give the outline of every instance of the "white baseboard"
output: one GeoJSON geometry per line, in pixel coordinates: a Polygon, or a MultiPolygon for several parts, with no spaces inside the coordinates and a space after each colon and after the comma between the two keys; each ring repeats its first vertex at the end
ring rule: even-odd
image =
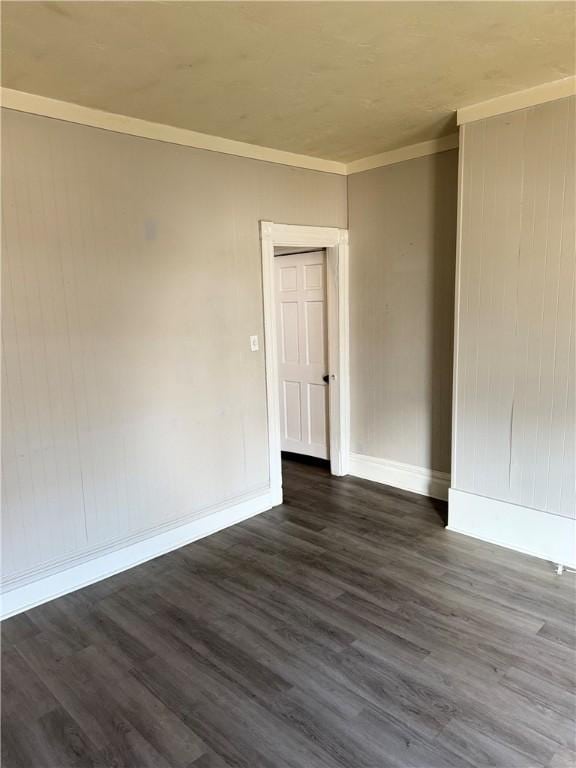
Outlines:
{"type": "Polygon", "coordinates": [[[450,483],[450,474],[444,473],[417,466],[380,458],[351,453],[349,471],[351,475],[439,499],[447,500],[450,483]]]}
{"type": "Polygon", "coordinates": [[[448,530],[453,531],[566,566],[576,567],[576,520],[548,513],[527,507],[485,497],[451,488],[449,492],[448,530]]]}
{"type": "Polygon", "coordinates": [[[197,518],[120,548],[116,545],[113,551],[100,552],[97,556],[72,565],[64,565],[59,571],[40,576],[35,580],[24,583],[12,582],[0,596],[0,618],[4,619],[104,579],[242,521],[267,510],[273,506],[272,493],[268,490],[259,495],[233,503],[197,518]]]}

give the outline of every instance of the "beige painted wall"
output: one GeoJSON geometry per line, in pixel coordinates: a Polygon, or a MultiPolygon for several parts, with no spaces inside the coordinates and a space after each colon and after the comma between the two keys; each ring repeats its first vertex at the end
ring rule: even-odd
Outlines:
{"type": "Polygon", "coordinates": [[[352,175],[348,178],[349,200],[351,322],[351,440],[352,452],[446,472],[450,470],[452,355],[458,152],[454,150],[352,175]]]}
{"type": "Polygon", "coordinates": [[[461,138],[462,161],[460,282],[455,401],[455,440],[453,458],[452,486],[456,489],[568,517],[576,517],[575,480],[575,353],[574,349],[576,268],[574,219],[575,203],[575,98],[569,98],[464,125],[461,138]]]}
{"type": "Polygon", "coordinates": [[[2,398],[3,420],[3,575],[14,577],[156,529],[225,501],[244,498],[268,486],[264,354],[250,352],[249,334],[264,334],[258,220],[346,227],[346,182],[345,178],[151,141],[5,110],[3,114],[3,167],[4,227],[2,291],[4,352],[2,398]]]}

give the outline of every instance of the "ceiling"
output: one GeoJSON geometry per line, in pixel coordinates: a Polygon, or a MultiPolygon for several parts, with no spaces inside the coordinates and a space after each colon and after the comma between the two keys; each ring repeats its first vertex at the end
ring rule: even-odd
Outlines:
{"type": "Polygon", "coordinates": [[[455,109],[575,73],[575,5],[570,2],[95,2],[2,2],[2,84],[7,87],[108,111],[245,142],[345,162],[449,134],[455,130],[455,109]]]}

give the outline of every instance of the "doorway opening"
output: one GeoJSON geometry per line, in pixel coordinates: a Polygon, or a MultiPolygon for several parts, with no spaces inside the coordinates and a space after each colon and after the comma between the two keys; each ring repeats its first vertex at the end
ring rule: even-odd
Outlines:
{"type": "Polygon", "coordinates": [[[282,503],[281,451],[329,461],[331,474],[344,475],[348,473],[349,451],[349,357],[348,334],[348,239],[345,229],[289,225],[261,222],[261,231],[269,449],[270,481],[274,505],[282,503]]]}
{"type": "Polygon", "coordinates": [[[329,382],[327,318],[326,249],[315,248],[276,246],[274,250],[274,281],[276,308],[276,333],[277,337],[281,452],[328,460],[330,455],[329,446],[329,404],[328,392],[329,382]]]}

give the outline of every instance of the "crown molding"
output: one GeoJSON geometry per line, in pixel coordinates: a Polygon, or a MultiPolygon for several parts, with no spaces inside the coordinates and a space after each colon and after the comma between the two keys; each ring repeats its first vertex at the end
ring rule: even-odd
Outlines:
{"type": "Polygon", "coordinates": [[[537,105],[576,94],[576,75],[558,80],[547,82],[537,86],[508,94],[461,108],[457,110],[457,121],[459,125],[537,105]]]}
{"type": "Polygon", "coordinates": [[[201,149],[306,169],[342,175],[346,175],[346,164],[339,162],[298,154],[224,138],[141,119],[94,109],[79,105],[2,87],[1,94],[1,102],[3,107],[14,110],[38,115],[130,135],[201,149]]]}
{"type": "Polygon", "coordinates": [[[448,136],[403,147],[347,163],[347,175],[353,174],[413,159],[457,148],[459,141],[458,132],[448,136]]]}
{"type": "Polygon", "coordinates": [[[0,104],[5,108],[124,134],[257,160],[345,176],[367,170],[453,149],[458,147],[458,134],[411,145],[347,163],[298,154],[210,135],[114,113],[107,112],[67,102],[7,88],[0,88],[0,104]]]}
{"type": "MultiPolygon", "coordinates": [[[[406,146],[346,163],[299,154],[211,135],[90,108],[75,104],[7,88],[0,88],[1,107],[139,137],[257,160],[345,176],[458,148],[459,141],[457,133],[441,138],[406,146]]],[[[576,94],[576,76],[572,76],[457,109],[458,125],[562,98],[576,94]]]]}

